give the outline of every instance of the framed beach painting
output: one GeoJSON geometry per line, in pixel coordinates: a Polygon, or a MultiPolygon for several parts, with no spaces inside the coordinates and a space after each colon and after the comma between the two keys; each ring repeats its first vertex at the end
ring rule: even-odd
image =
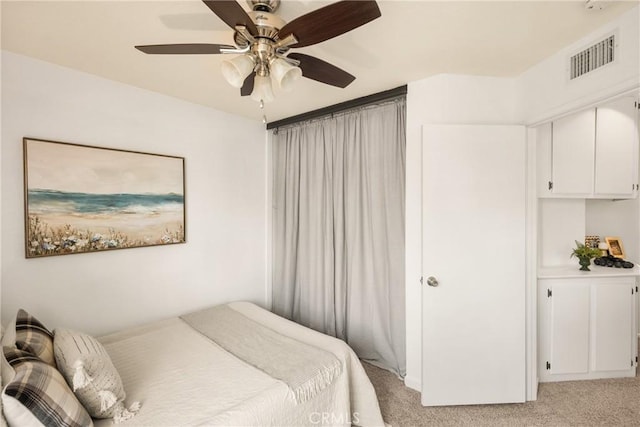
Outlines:
{"type": "Polygon", "coordinates": [[[179,157],[27,138],[23,138],[25,203],[25,249],[27,258],[181,243],[185,243],[185,198],[184,157],[179,157]]]}

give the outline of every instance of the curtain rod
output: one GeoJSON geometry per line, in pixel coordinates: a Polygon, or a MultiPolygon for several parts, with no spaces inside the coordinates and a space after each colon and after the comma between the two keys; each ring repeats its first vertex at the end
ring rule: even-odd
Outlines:
{"type": "Polygon", "coordinates": [[[407,94],[407,84],[399,87],[367,96],[358,98],[341,103],[319,109],[304,113],[294,116],[273,122],[267,123],[267,130],[269,130],[288,125],[333,114],[354,108],[382,101],[407,94]]]}

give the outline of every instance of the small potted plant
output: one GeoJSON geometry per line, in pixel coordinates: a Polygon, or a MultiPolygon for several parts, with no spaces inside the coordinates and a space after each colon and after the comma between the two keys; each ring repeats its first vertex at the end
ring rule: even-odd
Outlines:
{"type": "Polygon", "coordinates": [[[586,271],[590,271],[589,266],[591,263],[591,259],[601,256],[601,251],[597,248],[593,248],[589,247],[582,243],[576,241],[576,248],[574,248],[571,254],[571,257],[577,257],[581,266],[580,270],[586,271]]]}

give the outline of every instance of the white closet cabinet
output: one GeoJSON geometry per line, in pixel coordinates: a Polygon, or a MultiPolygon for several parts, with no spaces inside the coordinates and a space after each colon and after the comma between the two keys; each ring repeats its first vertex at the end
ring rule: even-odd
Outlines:
{"type": "Polygon", "coordinates": [[[636,357],[635,318],[635,300],[636,288],[635,277],[601,277],[587,278],[569,278],[539,279],[539,332],[540,336],[539,357],[539,368],[540,380],[544,382],[556,381],[635,376],[636,357]]]}
{"type": "Polygon", "coordinates": [[[538,197],[618,198],[635,198],[638,188],[638,100],[632,96],[625,96],[593,108],[570,115],[538,127],[538,197]]]}

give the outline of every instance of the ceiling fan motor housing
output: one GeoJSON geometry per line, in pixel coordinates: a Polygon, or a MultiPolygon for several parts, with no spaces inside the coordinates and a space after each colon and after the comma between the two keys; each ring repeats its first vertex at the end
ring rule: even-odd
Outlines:
{"type": "Polygon", "coordinates": [[[280,4],[280,0],[247,0],[247,2],[251,8],[251,10],[258,11],[256,10],[271,12],[275,12],[278,8],[280,4]]]}
{"type": "Polygon", "coordinates": [[[258,31],[257,37],[264,37],[275,41],[278,32],[286,23],[283,19],[273,13],[261,11],[250,11],[248,14],[257,27],[258,31]]]}
{"type": "MultiPolygon", "coordinates": [[[[269,12],[259,10],[255,10],[247,13],[256,26],[258,33],[255,38],[266,38],[272,41],[277,40],[278,31],[286,25],[286,21],[274,14],[269,12]]],[[[244,35],[237,31],[234,31],[234,41],[236,45],[242,48],[252,44],[244,35]]]]}

